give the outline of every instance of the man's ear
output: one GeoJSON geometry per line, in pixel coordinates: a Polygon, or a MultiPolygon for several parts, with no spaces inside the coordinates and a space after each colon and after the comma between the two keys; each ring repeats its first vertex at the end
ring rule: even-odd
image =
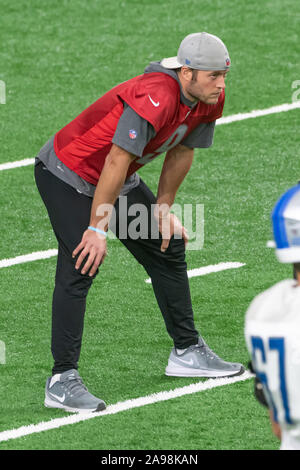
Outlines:
{"type": "Polygon", "coordinates": [[[182,66],[180,72],[181,76],[184,80],[188,81],[188,82],[192,80],[193,76],[193,69],[190,68],[185,66],[182,66]]]}

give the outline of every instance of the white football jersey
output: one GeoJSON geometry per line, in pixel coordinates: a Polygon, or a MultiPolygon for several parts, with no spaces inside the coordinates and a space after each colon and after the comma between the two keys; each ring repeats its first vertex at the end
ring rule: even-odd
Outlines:
{"type": "Polygon", "coordinates": [[[262,383],[267,401],[276,421],[280,424],[282,435],[281,449],[300,449],[300,287],[295,280],[288,279],[280,282],[257,296],[250,305],[246,313],[245,332],[246,343],[251,356],[254,368],[262,383]]]}

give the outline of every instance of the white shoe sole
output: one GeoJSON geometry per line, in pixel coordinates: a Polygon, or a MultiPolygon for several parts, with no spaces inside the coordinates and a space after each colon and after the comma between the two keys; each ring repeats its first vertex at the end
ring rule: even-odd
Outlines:
{"type": "MultiPolygon", "coordinates": [[[[72,408],[55,401],[50,399],[48,396],[45,397],[44,406],[50,408],[54,408],[61,409],[67,412],[78,413],[91,413],[96,412],[96,409],[86,409],[72,408]]],[[[103,411],[105,408],[102,410],[99,411],[103,411]]]]}
{"type": "Polygon", "coordinates": [[[226,377],[233,376],[243,374],[244,370],[241,366],[241,370],[224,370],[202,369],[195,369],[186,367],[182,367],[170,361],[167,366],[165,371],[165,375],[169,376],[186,377],[209,377],[207,378],[226,377]]]}

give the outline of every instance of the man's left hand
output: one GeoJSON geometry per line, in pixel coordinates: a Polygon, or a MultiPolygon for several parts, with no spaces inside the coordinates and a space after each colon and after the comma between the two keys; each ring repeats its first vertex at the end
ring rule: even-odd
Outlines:
{"type": "Polygon", "coordinates": [[[174,235],[177,239],[181,237],[184,241],[186,247],[189,239],[187,230],[181,223],[179,219],[173,213],[169,213],[164,216],[159,218],[159,230],[163,238],[161,246],[161,251],[164,252],[166,251],[169,245],[171,237],[174,235]]]}

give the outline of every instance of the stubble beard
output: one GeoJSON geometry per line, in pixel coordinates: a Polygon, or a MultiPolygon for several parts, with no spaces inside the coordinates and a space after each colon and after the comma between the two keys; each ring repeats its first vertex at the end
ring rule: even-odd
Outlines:
{"type": "Polygon", "coordinates": [[[204,103],[205,104],[210,105],[214,105],[218,103],[219,97],[212,97],[200,95],[197,96],[193,95],[190,92],[190,96],[192,96],[194,100],[198,102],[200,101],[204,103]]]}
{"type": "Polygon", "coordinates": [[[193,100],[198,102],[200,101],[208,105],[213,105],[217,104],[218,100],[219,100],[219,96],[215,96],[205,95],[202,93],[193,94],[196,92],[193,89],[193,87],[189,87],[191,88],[187,90],[190,96],[193,100]]]}

